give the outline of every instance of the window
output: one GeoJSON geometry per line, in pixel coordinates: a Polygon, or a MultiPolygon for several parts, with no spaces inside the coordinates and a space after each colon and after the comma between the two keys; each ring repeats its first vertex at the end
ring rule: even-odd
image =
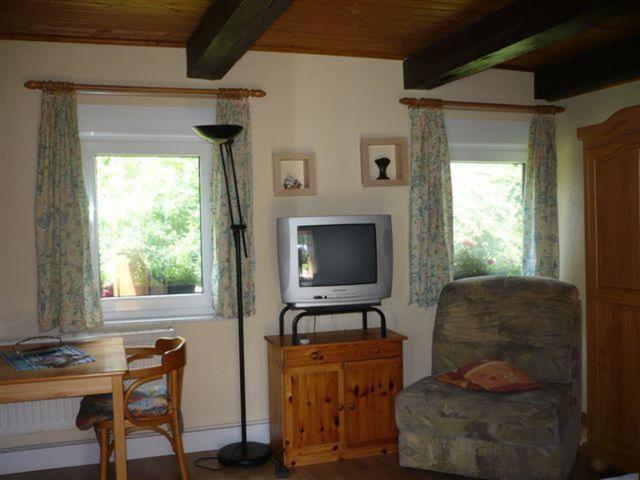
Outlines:
{"type": "Polygon", "coordinates": [[[83,159],[91,213],[93,266],[101,285],[101,302],[106,322],[211,317],[211,217],[209,208],[212,152],[211,146],[201,141],[190,130],[191,125],[207,123],[215,113],[210,109],[167,107],[132,107],[97,105],[79,105],[79,114],[83,159]]]}
{"type": "Polygon", "coordinates": [[[448,115],[446,120],[450,151],[453,195],[454,237],[454,278],[498,274],[521,274],[522,234],[522,207],[524,166],[527,154],[529,119],[521,115],[511,118],[507,114],[488,119],[486,113],[478,116],[462,112],[448,115]]]}
{"type": "Polygon", "coordinates": [[[454,279],[482,275],[503,274],[520,274],[522,253],[522,219],[523,163],[492,162],[453,162],[451,164],[454,218],[454,279]]]}
{"type": "Polygon", "coordinates": [[[94,268],[99,274],[102,305],[106,321],[170,317],[190,317],[212,314],[209,293],[211,226],[208,204],[211,154],[208,148],[195,142],[175,142],[139,140],[133,141],[104,140],[83,141],[83,153],[92,213],[94,268]]]}

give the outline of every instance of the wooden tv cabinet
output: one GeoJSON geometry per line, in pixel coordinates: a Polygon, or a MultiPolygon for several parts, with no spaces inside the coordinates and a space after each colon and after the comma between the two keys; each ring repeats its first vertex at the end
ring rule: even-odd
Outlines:
{"type": "Polygon", "coordinates": [[[380,328],[364,330],[349,330],[300,335],[311,340],[308,345],[293,345],[291,335],[265,337],[268,345],[270,433],[273,455],[283,466],[290,467],[353,458],[397,451],[398,433],[395,422],[394,403],[395,396],[402,388],[402,342],[408,338],[388,329],[386,338],[381,338],[380,328]]]}

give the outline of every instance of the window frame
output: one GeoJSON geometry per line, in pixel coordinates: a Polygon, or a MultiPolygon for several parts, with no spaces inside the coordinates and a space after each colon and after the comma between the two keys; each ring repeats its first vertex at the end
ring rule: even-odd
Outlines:
{"type": "Polygon", "coordinates": [[[212,253],[212,219],[210,206],[212,163],[213,148],[194,135],[114,134],[100,134],[91,132],[80,134],[82,150],[83,164],[90,214],[92,263],[95,274],[99,280],[99,257],[96,185],[96,164],[95,157],[101,155],[135,155],[199,157],[200,189],[200,222],[201,234],[202,292],[191,294],[155,295],[100,298],[105,324],[137,322],[189,320],[203,320],[210,319],[214,316],[211,293],[212,253]]]}

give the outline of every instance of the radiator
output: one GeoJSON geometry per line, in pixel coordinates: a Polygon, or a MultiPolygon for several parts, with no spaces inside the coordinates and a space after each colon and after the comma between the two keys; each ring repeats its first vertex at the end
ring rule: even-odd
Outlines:
{"type": "MultiPolygon", "coordinates": [[[[71,398],[0,404],[0,436],[4,436],[54,430],[75,428],[75,418],[78,411],[81,398],[71,398]]],[[[153,345],[158,337],[174,337],[174,331],[171,327],[163,329],[150,329],[133,331],[129,330],[120,332],[114,331],[98,335],[85,335],[73,338],[89,339],[99,336],[123,336],[125,346],[153,345]]],[[[149,366],[157,362],[157,358],[138,361],[133,364],[133,368],[149,366]]],[[[63,338],[67,341],[71,338],[63,338]]]]}

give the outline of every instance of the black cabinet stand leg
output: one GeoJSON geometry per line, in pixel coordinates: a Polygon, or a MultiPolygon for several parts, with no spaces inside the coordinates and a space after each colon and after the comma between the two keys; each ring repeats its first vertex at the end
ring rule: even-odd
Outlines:
{"type": "MultiPolygon", "coordinates": [[[[294,319],[292,325],[292,345],[298,345],[298,324],[301,319],[306,316],[327,315],[341,313],[355,313],[360,312],[362,315],[362,327],[365,332],[368,328],[368,312],[375,312],[379,315],[381,323],[380,327],[381,331],[381,337],[386,339],[387,335],[386,320],[384,313],[380,309],[370,306],[342,306],[344,307],[306,309],[297,314],[294,319]]],[[[286,312],[296,309],[290,305],[286,305],[281,311],[279,317],[279,326],[280,336],[284,336],[284,325],[286,312]]]]}
{"type": "Polygon", "coordinates": [[[302,312],[297,315],[294,319],[292,326],[292,344],[297,346],[298,342],[298,324],[301,318],[305,316],[310,314],[306,312],[302,312]]]}
{"type": "Polygon", "coordinates": [[[380,309],[373,307],[370,308],[371,311],[375,311],[380,316],[381,324],[381,336],[382,338],[386,338],[387,334],[386,327],[386,319],[384,314],[380,309]]]}
{"type": "Polygon", "coordinates": [[[284,336],[284,325],[285,315],[287,311],[291,310],[292,307],[290,305],[286,305],[281,311],[279,317],[279,332],[280,336],[284,336]]]}

